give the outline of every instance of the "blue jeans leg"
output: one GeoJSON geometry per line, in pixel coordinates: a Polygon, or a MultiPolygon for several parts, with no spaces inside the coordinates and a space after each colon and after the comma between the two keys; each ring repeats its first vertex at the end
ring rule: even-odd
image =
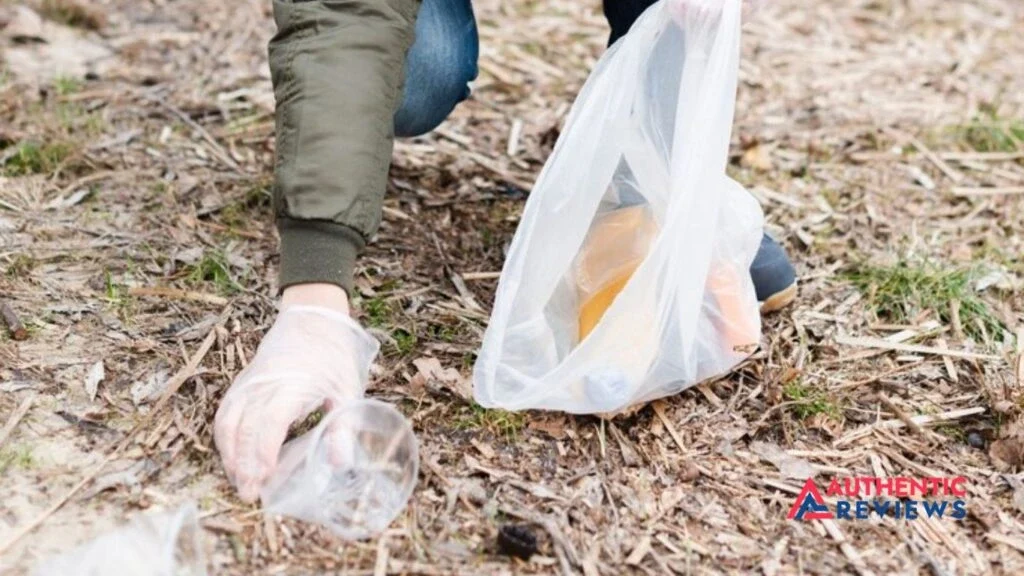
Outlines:
{"type": "Polygon", "coordinates": [[[410,137],[424,134],[436,128],[451,112],[457,104],[470,95],[469,83],[477,77],[477,62],[479,50],[478,34],[470,0],[422,0],[415,28],[415,40],[407,55],[404,92],[402,102],[394,117],[395,135],[401,137],[410,137]]]}

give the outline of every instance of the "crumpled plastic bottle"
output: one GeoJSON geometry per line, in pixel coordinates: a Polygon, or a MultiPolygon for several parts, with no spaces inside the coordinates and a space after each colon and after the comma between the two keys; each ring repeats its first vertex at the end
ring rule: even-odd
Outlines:
{"type": "Polygon", "coordinates": [[[33,572],[33,576],[206,576],[207,572],[196,506],[189,502],[172,512],[137,515],[128,523],[64,554],[46,561],[33,572]]]}
{"type": "Polygon", "coordinates": [[[404,509],[414,489],[418,472],[418,444],[408,421],[393,407],[383,402],[370,399],[357,399],[336,407],[311,431],[283,447],[276,473],[261,491],[261,499],[267,513],[284,515],[323,525],[341,537],[350,540],[366,539],[382,532],[404,509]]]}

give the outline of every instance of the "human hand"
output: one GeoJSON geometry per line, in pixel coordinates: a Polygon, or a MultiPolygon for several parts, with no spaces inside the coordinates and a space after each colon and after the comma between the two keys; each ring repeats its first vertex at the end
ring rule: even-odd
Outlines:
{"type": "Polygon", "coordinates": [[[215,418],[214,428],[215,440],[229,478],[238,487],[240,499],[254,501],[264,483],[276,469],[279,453],[291,425],[322,406],[329,408],[340,401],[361,397],[365,389],[370,364],[379,349],[379,343],[348,315],[347,299],[339,301],[331,288],[308,284],[296,293],[286,290],[279,316],[264,338],[251,362],[238,376],[223,398],[215,418]]]}

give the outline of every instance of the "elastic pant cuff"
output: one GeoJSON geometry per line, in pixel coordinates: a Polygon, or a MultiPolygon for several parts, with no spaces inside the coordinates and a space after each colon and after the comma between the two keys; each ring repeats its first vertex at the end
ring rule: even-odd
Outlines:
{"type": "Polygon", "coordinates": [[[280,290],[292,285],[310,283],[328,283],[338,285],[351,295],[354,281],[353,273],[357,255],[366,242],[358,232],[347,226],[326,221],[302,220],[279,216],[277,222],[281,244],[281,263],[279,277],[280,290]]]}

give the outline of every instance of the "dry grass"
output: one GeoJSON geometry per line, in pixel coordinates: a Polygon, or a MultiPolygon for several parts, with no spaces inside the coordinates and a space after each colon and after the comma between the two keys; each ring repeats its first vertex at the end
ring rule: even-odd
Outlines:
{"type": "Polygon", "coordinates": [[[424,574],[897,573],[1024,573],[1024,497],[1018,472],[1024,458],[1020,350],[1024,232],[1024,182],[1024,12],[1015,0],[802,2],[775,0],[747,30],[731,172],[762,201],[771,226],[793,255],[802,279],[799,303],[766,322],[763,349],[733,374],[615,422],[538,413],[512,414],[482,410],[445,387],[424,385],[411,361],[428,355],[468,376],[486,319],[469,301],[488,307],[494,291],[496,272],[522,209],[522,193],[542,165],[572,98],[601,51],[607,32],[597,2],[476,2],[482,40],[481,76],[474,96],[436,133],[397,145],[383,226],[358,271],[356,307],[384,344],[371,394],[395,404],[412,420],[421,444],[421,478],[410,507],[382,540],[346,545],[313,526],[263,520],[255,508],[238,503],[219,466],[209,427],[218,399],[272,320],[276,243],[266,191],[272,168],[273,118],[264,47],[272,31],[268,1],[141,3],[107,2],[103,40],[119,47],[119,61],[99,80],[60,79],[40,93],[0,73],[0,295],[22,319],[29,337],[19,342],[0,334],[0,428],[29,396],[35,399],[0,446],[0,543],[35,519],[118,448],[94,481],[0,558],[0,572],[18,574],[37,559],[86,539],[140,510],[194,499],[200,503],[215,574],[424,574]],[[819,481],[841,475],[965,475],[971,484],[966,520],[793,523],[784,518],[802,479],[785,477],[764,450],[771,443],[816,469],[819,481]],[[495,554],[498,529],[509,522],[529,525],[540,539],[540,553],[527,563],[495,554]],[[182,385],[168,403],[132,402],[132,390],[149,381],[182,385]],[[93,400],[85,391],[86,374],[100,360],[106,373],[93,400]],[[91,492],[141,460],[153,471],[91,492]],[[873,423],[940,415],[931,425],[881,428],[873,423]],[[513,156],[508,153],[508,136],[518,120],[524,128],[513,156]],[[1006,276],[979,292],[975,272],[1006,276]],[[877,348],[877,341],[923,347],[914,352],[877,348]],[[942,351],[985,353],[993,360],[943,356],[942,351]],[[451,281],[454,274],[469,274],[465,291],[451,281]]]}

